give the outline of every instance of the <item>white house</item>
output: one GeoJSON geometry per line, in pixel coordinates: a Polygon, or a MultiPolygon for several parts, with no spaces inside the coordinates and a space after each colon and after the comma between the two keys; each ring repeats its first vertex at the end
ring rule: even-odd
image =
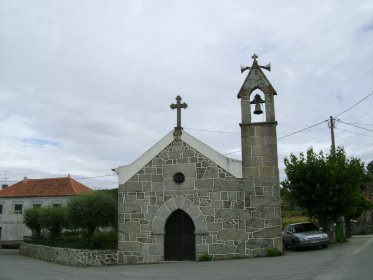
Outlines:
{"type": "Polygon", "coordinates": [[[23,180],[9,187],[0,190],[0,245],[17,243],[21,242],[24,236],[31,235],[31,231],[23,224],[23,214],[26,209],[33,207],[49,206],[60,207],[66,204],[69,198],[76,195],[86,193],[92,192],[92,189],[69,177],[58,178],[36,179],[29,179],[25,177],[23,180]]]}

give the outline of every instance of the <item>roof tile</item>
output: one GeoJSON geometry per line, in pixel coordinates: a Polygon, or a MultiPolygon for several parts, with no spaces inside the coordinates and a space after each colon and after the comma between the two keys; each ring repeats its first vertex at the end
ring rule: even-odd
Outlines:
{"type": "Polygon", "coordinates": [[[0,191],[0,198],[11,197],[40,197],[63,196],[71,196],[86,193],[92,192],[93,190],[68,176],[69,177],[57,178],[35,179],[25,179],[11,186],[0,191]]]}

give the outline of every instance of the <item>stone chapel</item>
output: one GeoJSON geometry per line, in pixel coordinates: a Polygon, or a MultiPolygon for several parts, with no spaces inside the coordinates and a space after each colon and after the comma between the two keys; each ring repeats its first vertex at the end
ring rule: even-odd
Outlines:
{"type": "Polygon", "coordinates": [[[282,250],[281,229],[280,195],[275,116],[274,103],[275,90],[264,74],[262,69],[270,70],[268,66],[260,66],[254,53],[252,67],[240,68],[249,72],[237,96],[240,100],[242,117],[240,125],[241,129],[242,161],[229,158],[217,152],[182,129],[181,124],[181,109],[188,107],[179,95],[170,107],[177,110],[177,126],[130,165],[121,166],[116,169],[119,181],[118,198],[118,262],[127,264],[156,263],[177,260],[196,260],[205,253],[211,255],[214,260],[261,256],[266,255],[266,248],[273,247],[282,250]],[[261,122],[252,122],[251,104],[256,107],[253,113],[260,114],[264,105],[265,120],[261,122]],[[261,93],[252,97],[254,91],[261,93]]]}

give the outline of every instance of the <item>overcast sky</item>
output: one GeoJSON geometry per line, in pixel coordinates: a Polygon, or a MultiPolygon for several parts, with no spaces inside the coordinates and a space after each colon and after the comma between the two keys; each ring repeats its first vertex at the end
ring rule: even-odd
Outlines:
{"type": "MultiPolygon", "coordinates": [[[[344,146],[349,157],[358,157],[367,163],[373,160],[373,84],[373,0],[251,1],[246,0],[224,1],[185,1],[93,0],[33,1],[0,0],[0,177],[3,184],[5,174],[10,185],[26,176],[30,178],[58,177],[70,174],[74,178],[98,177],[78,180],[96,189],[117,187],[117,176],[96,177],[113,174],[111,169],[134,161],[176,125],[176,113],[169,106],[179,94],[189,106],[182,113],[182,126],[188,132],[221,153],[241,160],[240,145],[240,104],[237,94],[247,74],[240,74],[240,64],[252,65],[252,53],[257,53],[260,66],[272,62],[272,72],[264,71],[278,94],[275,99],[278,138],[326,120],[331,116],[338,116],[335,133],[336,144],[344,146]],[[361,103],[341,114],[362,99],[361,103]]],[[[278,140],[280,179],[284,179],[283,157],[305,151],[312,145],[316,151],[329,151],[331,139],[329,125],[325,122],[306,131],[278,140]]]]}

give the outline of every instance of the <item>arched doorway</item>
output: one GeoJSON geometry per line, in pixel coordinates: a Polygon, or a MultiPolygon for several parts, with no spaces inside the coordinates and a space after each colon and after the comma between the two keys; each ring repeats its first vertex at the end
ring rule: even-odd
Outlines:
{"type": "Polygon", "coordinates": [[[187,213],[180,209],[177,209],[171,214],[167,220],[165,227],[165,260],[195,260],[195,234],[194,236],[195,227],[193,221],[187,213]]]}

